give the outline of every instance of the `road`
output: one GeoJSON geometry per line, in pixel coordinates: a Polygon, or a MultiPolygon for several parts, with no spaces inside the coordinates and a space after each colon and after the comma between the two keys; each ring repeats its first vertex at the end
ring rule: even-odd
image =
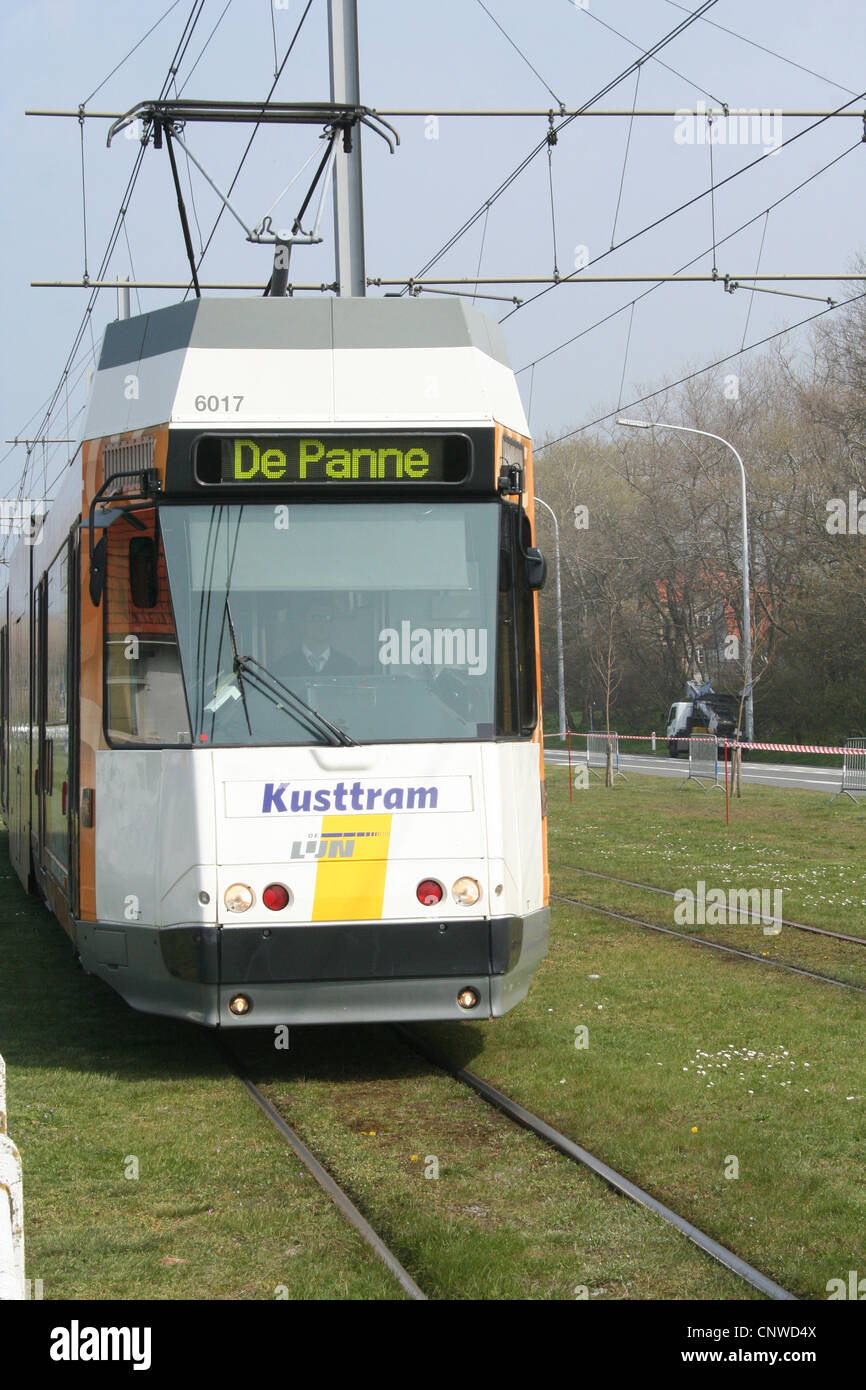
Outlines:
{"type": "MultiPolygon", "coordinates": [[[[750,762],[747,754],[742,766],[742,781],[780,787],[789,786],[832,794],[839,791],[841,783],[841,756],[839,768],[814,767],[750,762]]],[[[649,755],[620,753],[619,768],[628,776],[629,772],[667,777],[684,781],[687,776],[687,758],[656,757],[649,755]]],[[[545,750],[545,761],[554,766],[568,765],[567,754],[556,750],[545,750]]],[[[573,766],[583,765],[585,758],[582,749],[572,753],[573,766]]],[[[719,761],[720,781],[724,786],[724,763],[719,761]]]]}

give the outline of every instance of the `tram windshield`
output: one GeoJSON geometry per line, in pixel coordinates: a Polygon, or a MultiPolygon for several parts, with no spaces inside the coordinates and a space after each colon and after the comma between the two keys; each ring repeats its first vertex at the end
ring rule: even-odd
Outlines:
{"type": "MultiPolygon", "coordinates": [[[[159,509],[159,553],[153,564],[153,607],[167,603],[159,582],[170,591],[173,633],[165,634],[160,648],[140,645],[133,670],[124,670],[117,635],[109,665],[107,733],[113,742],[242,745],[455,740],[527,735],[535,724],[532,599],[522,582],[517,509],[495,501],[449,502],[240,504],[163,506],[159,509]]],[[[110,613],[118,580],[108,585],[107,642],[113,629],[135,636],[134,612],[110,613]]],[[[120,522],[109,530],[109,559],[126,544],[120,522]]],[[[143,545],[137,531],[128,543],[143,545]]],[[[121,554],[113,573],[127,563],[121,554]]]]}

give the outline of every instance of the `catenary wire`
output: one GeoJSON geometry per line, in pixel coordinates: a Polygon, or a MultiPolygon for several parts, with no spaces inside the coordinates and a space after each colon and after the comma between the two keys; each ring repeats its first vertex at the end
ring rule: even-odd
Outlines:
{"type": "MultiPolygon", "coordinates": [[[[421,278],[456,244],[484,213],[513,183],[548,145],[547,133],[529,152],[502,182],[498,187],[426,263],[413,278],[421,278]]],[[[590,98],[577,110],[551,128],[557,135],[617,85],[634,73],[637,67],[676,38],[696,19],[715,4],[717,0],[705,0],[699,10],[659,40],[637,60],[630,65],[590,98]]],[[[408,293],[408,283],[401,293],[408,293]]]]}
{"type": "MultiPolygon", "coordinates": [[[[556,284],[550,285],[527,298],[518,308],[525,308],[560,285],[578,279],[582,271],[590,268],[606,258],[699,202],[759,165],[766,159],[786,148],[822,125],[834,115],[866,96],[866,89],[850,101],[843,104],[837,111],[824,116],[790,136],[774,149],[758,156],[753,160],[662,215],[622,240],[609,250],[601,253],[579,270],[561,278],[556,284]]],[[[504,322],[517,312],[517,307],[505,315],[500,322],[504,322]]]]}
{"type": "Polygon", "coordinates": [[[490,19],[507,41],[542,84],[562,110],[565,105],[519,47],[483,2],[483,0],[476,0],[480,7],[490,19]]]}
{"type": "MultiPolygon", "coordinates": [[[[856,150],[862,150],[862,141],[858,140],[770,204],[719,240],[718,245],[723,245],[769,213],[856,150]]],[[[665,281],[660,281],[649,288],[569,338],[516,370],[516,375],[531,369],[611,320],[615,316],[629,308],[631,303],[635,303],[658,290],[665,281]]],[[[675,274],[679,274],[688,269],[709,254],[712,248],[708,247],[678,268],[675,274]]]]}
{"type": "Polygon", "coordinates": [[[627,135],[619,187],[611,234],[611,250],[614,246],[616,227],[622,200],[628,158],[634,122],[634,118],[637,101],[641,72],[640,66],[635,74],[636,78],[632,112],[628,124],[627,135]]]}
{"type": "Polygon", "coordinates": [[[821,318],[828,314],[866,298],[866,290],[808,316],[749,345],[744,349],[738,349],[658,389],[604,414],[599,417],[538,446],[533,450],[536,454],[583,432],[616,416],[623,410],[629,410],[702,375],[740,356],[821,318]]]}
{"type": "MultiPolygon", "coordinates": [[[[581,12],[624,41],[634,48],[642,51],[642,45],[621,32],[595,14],[588,6],[580,6],[581,12]]],[[[701,92],[722,107],[727,105],[719,98],[675,68],[655,57],[654,61],[695,89],[701,92]]],[[[567,0],[568,4],[573,4],[573,0],[567,0]]]]}
{"type": "MultiPolygon", "coordinates": [[[[726,33],[755,48],[801,71],[818,78],[828,84],[853,95],[853,90],[829,78],[818,72],[782,55],[776,51],[714,21],[704,19],[703,22],[726,33]]],[[[686,6],[678,3],[674,0],[665,0],[671,6],[685,13],[690,13],[686,6]]]]}
{"type": "MultiPolygon", "coordinates": [[[[98,289],[94,289],[90,296],[58,382],[51,396],[37,432],[39,436],[48,429],[54,408],[67,380],[71,365],[87,330],[98,296],[98,289]]],[[[143,161],[144,149],[141,145],[137,154],[108,243],[96,277],[101,279],[113,253],[143,161]]],[[[164,98],[176,73],[193,33],[204,4],[204,0],[194,0],[160,93],[160,99],[164,98]]],[[[27,483],[29,468],[28,457],[18,485],[18,497],[23,496],[27,483]]],[[[8,535],[4,540],[2,554],[6,555],[8,544],[8,535]]]]}
{"type": "Polygon", "coordinates": [[[81,106],[86,106],[93,98],[107,83],[110,79],[141,46],[145,41],[179,4],[181,0],[173,0],[173,2],[163,14],[146,32],[139,40],[83,102],[81,106]]]}
{"type": "Polygon", "coordinates": [[[233,0],[226,0],[226,3],[197,57],[185,77],[184,81],[179,90],[175,86],[177,97],[181,97],[193,74],[219,28],[233,0]]]}
{"type": "MultiPolygon", "coordinates": [[[[261,105],[266,106],[272,97],[289,57],[293,50],[314,0],[307,0],[306,4],[283,59],[265,100],[261,105]]],[[[259,127],[258,121],[254,126],[225,197],[230,197],[240,175],[259,127]]],[[[200,269],[201,265],[216,232],[225,210],[225,203],[222,203],[203,250],[196,264],[196,270],[200,269]]],[[[191,281],[184,296],[184,301],[192,288],[191,281]]]]}

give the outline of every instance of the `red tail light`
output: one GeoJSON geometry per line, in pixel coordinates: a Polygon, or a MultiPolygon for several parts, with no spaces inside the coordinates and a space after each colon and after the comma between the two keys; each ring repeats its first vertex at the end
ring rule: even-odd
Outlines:
{"type": "Polygon", "coordinates": [[[289,891],[281,884],[271,884],[263,890],[262,901],[265,907],[274,911],[282,910],[289,904],[290,898],[289,891]]]}
{"type": "Polygon", "coordinates": [[[434,880],[428,879],[422,881],[418,886],[416,890],[416,895],[420,903],[425,906],[430,906],[438,904],[441,900],[443,896],[443,890],[440,884],[434,880]]]}

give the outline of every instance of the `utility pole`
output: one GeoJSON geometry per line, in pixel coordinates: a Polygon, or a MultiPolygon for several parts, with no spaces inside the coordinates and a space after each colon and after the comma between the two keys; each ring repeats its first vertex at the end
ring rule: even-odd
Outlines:
{"type": "MultiPolygon", "coordinates": [[[[336,264],[336,278],[341,296],[364,297],[366,291],[360,122],[345,130],[342,153],[338,151],[335,164],[334,201],[336,264]]],[[[360,93],[357,0],[329,0],[329,41],[331,102],[360,106],[360,93]]]]}

